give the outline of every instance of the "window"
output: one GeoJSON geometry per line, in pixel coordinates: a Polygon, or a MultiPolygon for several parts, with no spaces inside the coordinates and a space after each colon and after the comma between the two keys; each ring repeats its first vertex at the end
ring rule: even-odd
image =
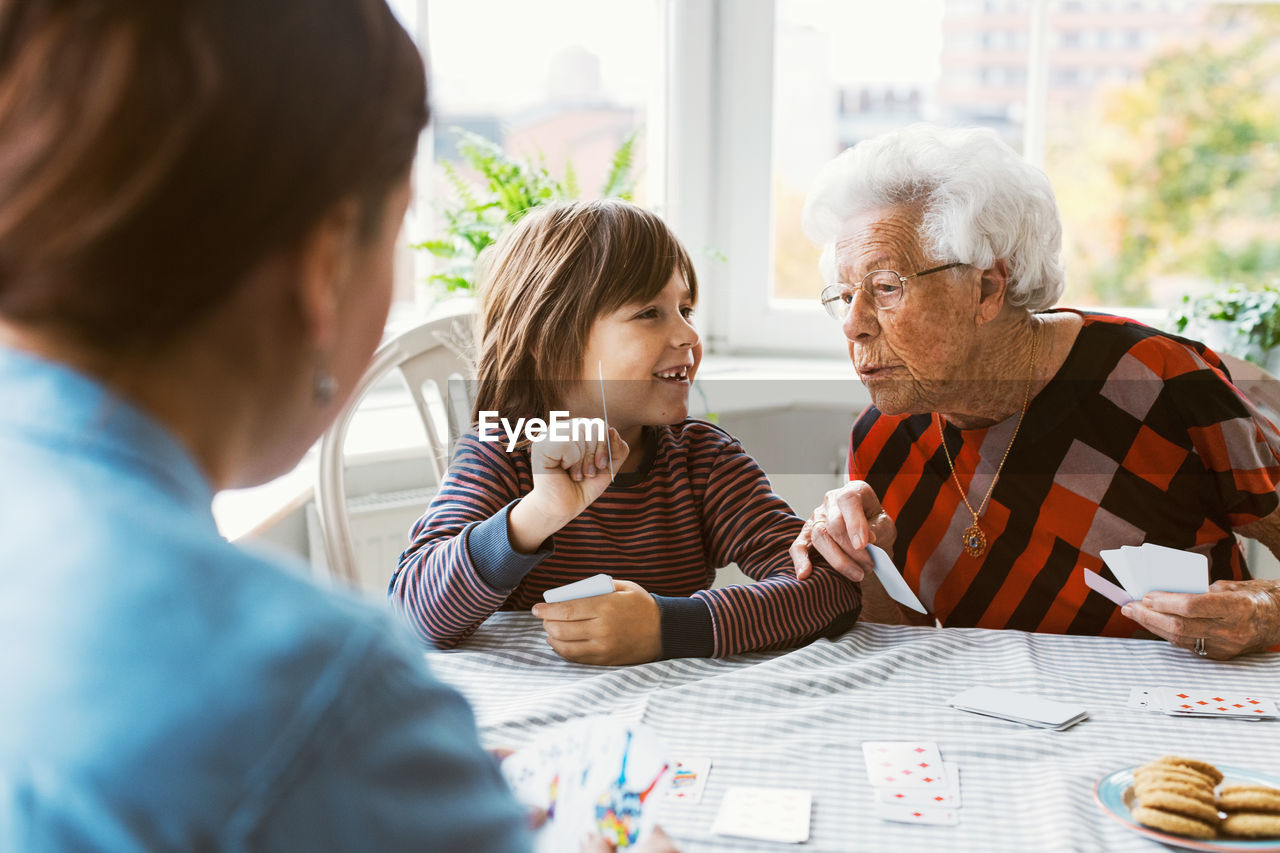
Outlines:
{"type": "MultiPolygon", "coordinates": [[[[598,198],[616,152],[625,141],[634,136],[631,173],[637,202],[654,203],[647,184],[649,118],[662,83],[662,20],[658,0],[611,5],[606,13],[595,0],[398,0],[401,7],[414,7],[401,20],[416,16],[430,62],[433,118],[418,165],[418,199],[407,226],[407,242],[417,242],[439,233],[439,207],[456,193],[441,164],[450,163],[467,180],[475,177],[458,158],[459,132],[479,135],[517,158],[543,162],[553,176],[575,182],[581,198],[598,198]]],[[[421,251],[414,256],[416,288],[399,296],[419,314],[438,296],[438,290],[421,284],[436,262],[421,251]]]]}
{"type": "Polygon", "coordinates": [[[958,14],[939,0],[912,0],[879,7],[873,16],[863,7],[838,0],[777,0],[775,30],[775,100],[773,120],[773,299],[812,301],[821,287],[816,268],[817,248],[810,245],[799,228],[804,196],[818,169],[838,152],[864,139],[919,121],[993,126],[1014,143],[1021,137],[1011,107],[1025,98],[1026,56],[1014,47],[1023,42],[1025,33],[1007,25],[1009,14],[1002,5],[987,13],[974,6],[958,14]],[[833,112],[828,103],[856,104],[858,109],[833,112]],[[980,32],[977,42],[967,34],[980,32]]]}
{"type": "Polygon", "coordinates": [[[1257,281],[1280,267],[1280,126],[1280,3],[1142,2],[1076,4],[1068,8],[1056,0],[969,3],[905,0],[875,8],[833,0],[735,0],[721,3],[717,39],[733,44],[721,58],[715,93],[727,105],[719,113],[717,160],[733,163],[733,172],[718,171],[716,205],[730,205],[721,245],[728,259],[724,285],[733,291],[720,313],[719,342],[730,351],[837,352],[843,343],[816,306],[818,250],[801,233],[799,219],[805,193],[818,167],[857,140],[917,121],[989,126],[1049,173],[1062,209],[1069,285],[1062,304],[1126,309],[1145,320],[1156,320],[1186,292],[1214,280],[1257,281]],[[759,97],[759,59],[772,53],[771,103],[759,97]],[[757,128],[761,112],[769,121],[768,147],[738,138],[745,128],[757,128]],[[1171,206],[1162,189],[1184,196],[1188,203],[1171,206]],[[761,181],[767,168],[768,206],[761,181]]]}
{"type": "MultiPolygon", "coordinates": [[[[1280,130],[1279,4],[1203,0],[1065,3],[1057,0],[902,0],[873,7],[844,0],[658,0],[613,5],[584,0],[393,0],[427,37],[433,72],[434,135],[419,165],[420,198],[406,237],[415,241],[432,233],[432,198],[445,192],[432,161],[453,157],[452,126],[467,127],[522,155],[542,154],[553,173],[572,160],[585,196],[593,194],[604,160],[629,133],[637,133],[638,198],[662,212],[692,252],[704,285],[699,317],[709,349],[725,352],[841,352],[844,342],[816,304],[818,251],[801,232],[799,211],[819,166],[858,140],[917,121],[992,128],[1049,173],[1062,207],[1068,282],[1064,305],[1164,309],[1190,288],[1212,280],[1253,280],[1280,267],[1280,130]],[[1167,185],[1193,202],[1174,209],[1155,191],[1167,185]]],[[[429,258],[417,253],[418,277],[429,258]]]]}
{"type": "Polygon", "coordinates": [[[1101,14],[1093,26],[1109,34],[1107,54],[1094,57],[1077,52],[1076,77],[1068,80],[1069,67],[1060,67],[1062,87],[1050,87],[1044,162],[1062,209],[1068,281],[1064,304],[1155,308],[1157,318],[1178,305],[1182,295],[1226,283],[1260,284],[1275,279],[1280,268],[1280,229],[1275,225],[1280,209],[1280,92],[1274,84],[1280,73],[1280,10],[1275,4],[1139,3],[1145,24],[1132,29],[1133,4],[1112,16],[1112,27],[1101,14]]]}
{"type": "MultiPolygon", "coordinates": [[[[940,0],[912,0],[879,7],[873,16],[862,6],[836,0],[777,0],[774,45],[774,92],[772,172],[774,257],[772,294],[775,299],[814,301],[822,286],[817,273],[818,248],[811,245],[799,228],[805,193],[820,167],[843,149],[894,127],[942,117],[937,93],[942,41],[940,0]]],[[[966,65],[983,87],[1003,79],[1007,69],[996,61],[1008,36],[1003,29],[982,30],[977,46],[970,39],[965,53],[975,61],[966,65]]]]}

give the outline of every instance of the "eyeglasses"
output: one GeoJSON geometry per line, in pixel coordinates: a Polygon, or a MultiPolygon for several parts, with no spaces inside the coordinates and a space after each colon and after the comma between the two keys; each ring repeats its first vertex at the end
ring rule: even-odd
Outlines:
{"type": "Polygon", "coordinates": [[[866,290],[871,297],[876,310],[891,310],[901,303],[905,285],[908,280],[947,270],[959,266],[964,266],[964,262],[954,262],[905,276],[893,270],[884,269],[870,271],[862,279],[859,285],[851,286],[845,283],[837,283],[825,287],[820,296],[823,307],[832,318],[842,322],[848,316],[858,288],[866,290]]]}

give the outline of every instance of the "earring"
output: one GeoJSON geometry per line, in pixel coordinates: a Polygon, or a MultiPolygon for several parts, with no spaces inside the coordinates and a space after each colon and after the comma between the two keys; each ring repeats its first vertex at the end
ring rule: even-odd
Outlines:
{"type": "Polygon", "coordinates": [[[313,380],[313,401],[319,407],[325,407],[332,401],[338,390],[338,382],[323,365],[317,363],[313,380]]]}

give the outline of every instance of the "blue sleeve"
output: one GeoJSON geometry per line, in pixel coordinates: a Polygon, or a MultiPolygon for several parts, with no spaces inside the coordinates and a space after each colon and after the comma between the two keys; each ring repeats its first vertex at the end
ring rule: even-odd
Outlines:
{"type": "Polygon", "coordinates": [[[301,750],[292,770],[276,781],[282,789],[262,799],[270,804],[244,838],[246,847],[257,849],[417,851],[426,850],[528,851],[532,845],[522,808],[513,799],[492,756],[480,747],[473,714],[462,696],[430,675],[422,650],[398,636],[341,691],[341,698],[310,735],[311,747],[301,750]]]}
{"type": "Polygon", "coordinates": [[[477,574],[493,589],[511,592],[516,588],[529,572],[554,553],[554,537],[549,537],[535,554],[524,554],[515,550],[510,541],[509,526],[509,514],[518,501],[512,501],[495,515],[471,527],[465,544],[473,566],[477,574]]]}
{"type": "Polygon", "coordinates": [[[683,597],[672,597],[652,595],[659,608],[661,620],[662,659],[689,657],[712,657],[714,650],[714,626],[708,605],[699,598],[683,597]]]}

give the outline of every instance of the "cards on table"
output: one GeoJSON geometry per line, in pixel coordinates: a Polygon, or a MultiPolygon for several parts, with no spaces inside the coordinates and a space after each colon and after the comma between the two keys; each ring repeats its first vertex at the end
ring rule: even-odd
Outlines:
{"type": "Polygon", "coordinates": [[[954,764],[943,761],[936,743],[928,741],[869,741],[862,744],[868,778],[875,791],[874,813],[883,820],[913,824],[956,825],[959,821],[960,796],[959,771],[954,764]]]}
{"type": "Polygon", "coordinates": [[[569,584],[547,590],[543,594],[544,601],[548,603],[557,603],[612,593],[614,589],[613,581],[610,575],[601,573],[569,584]]]}
{"type": "Polygon", "coordinates": [[[810,792],[796,789],[778,788],[735,787],[727,790],[712,826],[712,833],[722,835],[788,843],[802,843],[808,840],[812,801],[810,792]]]}
{"type": "Polygon", "coordinates": [[[949,699],[948,704],[956,709],[998,718],[1033,727],[1064,730],[1088,718],[1088,709],[1075,704],[1023,693],[985,686],[974,686],[949,699]]]}
{"type": "Polygon", "coordinates": [[[1251,695],[1239,690],[1215,690],[1203,688],[1148,687],[1133,687],[1127,705],[1132,708],[1161,711],[1172,716],[1205,717],[1221,717],[1238,719],[1267,720],[1280,719],[1280,702],[1276,698],[1251,695]]]}
{"type": "Polygon", "coordinates": [[[621,850],[629,849],[648,836],[656,823],[653,803],[665,796],[671,781],[673,764],[655,735],[644,727],[600,718],[578,720],[557,729],[504,759],[500,767],[518,801],[547,811],[547,821],[536,833],[535,848],[540,853],[577,850],[583,837],[591,833],[602,834],[621,850]]]}
{"type": "Polygon", "coordinates": [[[900,573],[887,553],[876,545],[871,544],[866,547],[874,562],[874,572],[887,594],[896,601],[922,614],[927,613],[926,609],[916,596],[900,573]]]}
{"type": "Polygon", "coordinates": [[[942,764],[945,780],[943,788],[899,786],[875,786],[875,799],[878,804],[919,807],[945,807],[953,809],[959,808],[961,804],[958,767],[954,763],[943,760],[942,764]]]}
{"type": "Polygon", "coordinates": [[[868,778],[873,786],[882,787],[922,788],[939,789],[946,787],[946,775],[936,743],[924,741],[869,741],[862,744],[868,778]]]}
{"type": "Polygon", "coordinates": [[[959,821],[958,809],[950,807],[941,807],[890,805],[877,803],[875,808],[877,816],[884,820],[896,822],[932,825],[957,825],[959,821]]]}
{"type": "Polygon", "coordinates": [[[1085,583],[1121,606],[1129,600],[1140,600],[1150,591],[1201,594],[1209,592],[1208,558],[1203,554],[1147,543],[1140,546],[1123,546],[1118,549],[1100,551],[1100,555],[1119,583],[1123,593],[1103,578],[1085,569],[1085,583]]]}
{"type": "Polygon", "coordinates": [[[705,789],[711,766],[711,759],[686,757],[679,760],[675,766],[672,781],[667,793],[667,799],[695,803],[699,802],[705,789]]]}

